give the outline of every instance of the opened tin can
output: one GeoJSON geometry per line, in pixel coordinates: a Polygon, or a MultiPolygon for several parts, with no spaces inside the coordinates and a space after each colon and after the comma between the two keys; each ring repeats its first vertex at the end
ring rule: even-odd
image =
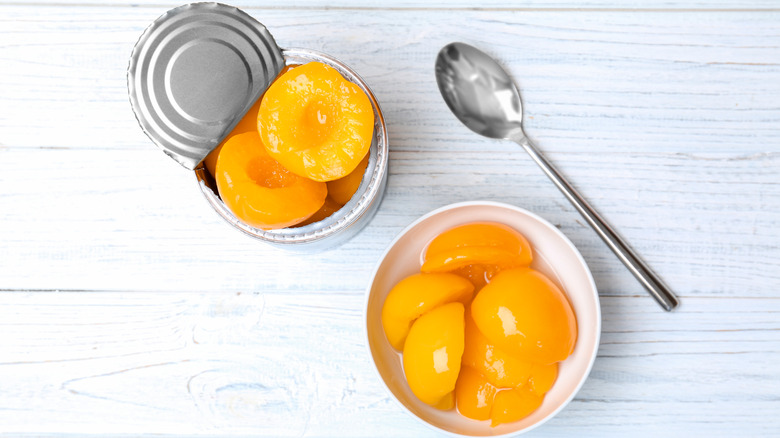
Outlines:
{"type": "Polygon", "coordinates": [[[268,30],[253,18],[237,8],[217,3],[195,3],[176,8],[159,17],[146,29],[133,50],[128,70],[128,88],[131,104],[140,125],[149,138],[168,155],[188,169],[194,171],[199,188],[209,203],[220,216],[237,229],[264,242],[287,249],[313,252],[333,248],[350,239],[367,224],[376,212],[383,196],[387,180],[389,150],[386,126],[381,109],[368,85],[348,66],[326,54],[304,49],[280,49],[268,30]],[[256,228],[241,221],[220,199],[214,178],[204,166],[203,159],[223,141],[286,65],[299,65],[314,61],[322,63],[337,70],[345,79],[357,85],[369,99],[374,113],[374,130],[367,168],[357,191],[343,207],[323,220],[303,226],[269,230],[256,228]]]}

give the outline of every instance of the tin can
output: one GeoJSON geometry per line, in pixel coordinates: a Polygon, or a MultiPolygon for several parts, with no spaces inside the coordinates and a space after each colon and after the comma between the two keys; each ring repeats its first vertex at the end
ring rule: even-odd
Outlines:
{"type": "Polygon", "coordinates": [[[293,250],[312,251],[323,250],[335,247],[355,236],[370,220],[376,212],[384,194],[387,179],[389,146],[386,127],[382,112],[373,94],[366,83],[350,68],[334,58],[322,53],[304,49],[288,49],[283,51],[285,62],[290,65],[298,65],[314,61],[321,62],[339,71],[346,79],[360,87],[370,100],[375,118],[374,136],[369,152],[369,161],[359,188],[347,204],[327,218],[305,226],[270,230],[263,230],[252,227],[239,220],[225,205],[218,196],[215,182],[202,163],[195,170],[200,189],[210,204],[220,216],[240,230],[251,236],[279,247],[293,250]]]}
{"type": "Polygon", "coordinates": [[[128,88],[131,104],[141,127],[154,143],[184,167],[194,171],[199,188],[209,203],[220,216],[237,229],[268,244],[294,251],[315,252],[334,248],[355,236],[375,215],[384,194],[388,171],[389,147],[384,117],[373,93],[360,76],[345,64],[327,54],[305,49],[281,49],[264,26],[237,8],[216,3],[194,3],[175,8],[158,18],[146,29],[133,50],[128,70],[128,88]],[[369,162],[359,188],[347,204],[327,218],[304,226],[270,230],[258,229],[243,222],[228,209],[219,196],[214,179],[205,167],[203,159],[222,142],[275,78],[285,65],[298,65],[315,61],[323,63],[335,69],[347,80],[359,86],[369,99],[375,115],[374,134],[369,152],[369,162]]]}

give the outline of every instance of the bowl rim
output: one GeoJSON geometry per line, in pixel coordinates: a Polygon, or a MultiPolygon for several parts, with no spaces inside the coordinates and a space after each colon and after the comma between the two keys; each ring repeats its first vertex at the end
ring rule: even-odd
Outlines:
{"type": "Polygon", "coordinates": [[[313,244],[338,235],[358,222],[372,207],[376,203],[381,201],[385,181],[388,173],[389,145],[387,126],[382,110],[372,90],[357,72],[341,61],[325,53],[314,50],[299,48],[281,49],[285,65],[306,62],[320,61],[337,70],[346,79],[360,87],[370,101],[375,116],[373,137],[369,153],[369,162],[360,185],[353,197],[337,212],[323,220],[299,227],[289,227],[271,230],[259,229],[245,223],[233,214],[209,185],[210,176],[201,162],[194,170],[199,189],[215,212],[235,228],[250,236],[271,244],[289,247],[305,244],[313,244]]]}
{"type": "Polygon", "coordinates": [[[368,332],[368,307],[375,279],[378,272],[388,254],[401,238],[422,222],[443,212],[459,208],[477,206],[483,206],[503,208],[526,215],[550,229],[571,249],[579,262],[584,268],[595,300],[596,320],[596,331],[594,349],[582,378],[566,399],[555,409],[549,414],[537,422],[523,429],[495,435],[488,435],[492,438],[498,438],[514,436],[526,433],[544,424],[558,414],[571,402],[587,380],[593,367],[599,350],[602,324],[601,308],[599,294],[591,271],[578,249],[565,234],[551,223],[537,214],[523,208],[506,203],[493,201],[476,200],[452,203],[435,209],[417,218],[396,235],[392,241],[388,244],[372,270],[369,283],[366,290],[363,306],[363,333],[365,348],[372,365],[373,372],[390,398],[408,414],[427,427],[440,433],[459,438],[473,438],[475,435],[466,435],[446,430],[432,424],[417,415],[401,402],[388,386],[381,374],[371,351],[371,343],[368,332]]]}

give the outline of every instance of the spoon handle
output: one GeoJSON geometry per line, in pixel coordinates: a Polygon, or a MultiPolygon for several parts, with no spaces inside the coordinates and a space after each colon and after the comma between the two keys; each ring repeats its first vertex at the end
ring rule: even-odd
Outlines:
{"type": "Polygon", "coordinates": [[[531,157],[542,169],[558,188],[573,205],[607,245],[661,306],[667,311],[673,310],[680,303],[675,295],[650,269],[634,252],[624,241],[598,214],[535,147],[525,135],[521,137],[512,139],[517,143],[522,146],[531,157]]]}

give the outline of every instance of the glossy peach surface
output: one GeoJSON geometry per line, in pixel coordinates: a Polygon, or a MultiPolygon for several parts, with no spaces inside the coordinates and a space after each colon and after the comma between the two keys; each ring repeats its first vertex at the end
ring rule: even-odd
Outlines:
{"type": "Polygon", "coordinates": [[[344,177],[353,171],[368,152],[373,138],[374,122],[374,113],[369,99],[359,87],[343,78],[335,69],[318,62],[310,62],[281,75],[266,91],[258,112],[258,129],[269,154],[285,167],[297,175],[321,182],[330,181],[344,177]]]}
{"type": "Polygon", "coordinates": [[[327,194],[326,184],[300,177],[288,171],[267,154],[256,131],[232,136],[224,145],[218,159],[215,178],[220,196],[225,204],[244,222],[255,227],[265,229],[280,228],[296,224],[310,217],[322,207],[327,194]]]}
{"type": "MultiPolygon", "coordinates": [[[[463,350],[464,318],[464,305],[458,301],[438,307],[423,315],[414,322],[404,343],[403,356],[404,370],[408,384],[414,394],[423,402],[434,406],[441,403],[443,398],[453,391],[460,371],[463,350]]],[[[450,407],[450,403],[445,400],[441,407],[450,407]]]]}
{"type": "Polygon", "coordinates": [[[515,268],[498,273],[476,296],[471,306],[471,311],[475,322],[480,331],[493,343],[507,353],[527,360],[544,364],[551,364],[565,359],[572,353],[577,337],[577,325],[574,313],[566,297],[560,289],[542,273],[529,268],[515,268]]]}
{"type": "Polygon", "coordinates": [[[444,273],[438,274],[426,274],[418,273],[405,278],[393,287],[384,304],[382,311],[382,323],[388,340],[395,349],[402,350],[406,337],[413,322],[423,314],[444,304],[456,301],[460,302],[465,306],[471,302],[473,290],[472,283],[456,275],[444,273]]]}
{"type": "Polygon", "coordinates": [[[373,110],[367,97],[358,86],[344,79],[335,69],[318,62],[311,62],[306,64],[285,66],[271,86],[255,103],[221,144],[205,158],[205,165],[216,180],[222,180],[220,194],[226,206],[245,223],[261,229],[272,229],[306,225],[326,219],[347,203],[359,187],[368,163],[368,151],[373,135],[373,110]],[[237,147],[223,154],[224,146],[246,132],[258,135],[257,143],[264,148],[262,159],[255,150],[245,149],[253,157],[236,157],[237,147]],[[239,183],[242,179],[239,173],[250,174],[251,178],[262,187],[278,191],[259,190],[253,185],[239,183]],[[322,192],[321,183],[327,180],[327,199],[319,203],[322,192]],[[217,164],[222,154],[227,156],[218,174],[217,164]],[[371,125],[366,138],[361,122],[371,125]],[[312,200],[320,206],[311,213],[312,200]],[[279,199],[284,194],[291,194],[292,198],[287,200],[279,199]],[[234,197],[226,201],[222,193],[234,197]],[[248,188],[250,192],[238,194],[244,188],[248,188]],[[291,209],[286,214],[281,207],[291,209]],[[311,183],[300,182],[303,178],[311,183]],[[304,195],[303,190],[312,190],[304,195]],[[235,165],[226,164],[234,160],[235,165]]]}
{"type": "Polygon", "coordinates": [[[455,393],[457,409],[460,414],[468,418],[476,420],[488,420],[490,418],[495,396],[498,390],[495,385],[491,384],[480,372],[469,366],[464,361],[456,385],[455,393]]]}
{"type": "Polygon", "coordinates": [[[347,175],[341,178],[327,182],[329,196],[337,203],[344,205],[350,200],[359,187],[364,176],[369,160],[369,156],[367,153],[355,169],[347,175]]]}
{"type": "Polygon", "coordinates": [[[465,347],[463,359],[463,363],[480,372],[490,383],[499,388],[520,387],[527,383],[533,366],[533,362],[510,355],[497,347],[484,335],[478,329],[469,311],[466,315],[465,330],[465,347]]]}
{"type": "Polygon", "coordinates": [[[426,248],[426,258],[441,253],[468,247],[488,247],[502,249],[513,255],[522,255],[524,264],[530,264],[532,260],[532,252],[531,247],[527,239],[517,231],[501,223],[485,222],[477,222],[451,228],[435,237],[426,248]]]}
{"type": "MultiPolygon", "coordinates": [[[[595,356],[598,343],[598,301],[592,279],[575,249],[555,227],[532,214],[512,206],[487,202],[468,202],[445,207],[422,217],[398,236],[380,262],[374,275],[367,305],[367,333],[373,359],[382,380],[395,398],[417,418],[442,430],[464,436],[507,436],[520,431],[525,431],[541,423],[559,411],[570,399],[584,380],[595,356]],[[521,233],[533,247],[533,258],[530,267],[544,274],[565,291],[573,309],[577,311],[578,336],[573,353],[552,370],[558,373],[545,373],[546,368],[535,374],[536,363],[532,364],[524,384],[519,387],[496,387],[496,393],[519,389],[542,399],[541,405],[519,419],[516,412],[500,407],[489,421],[477,421],[460,414],[459,400],[476,400],[476,395],[456,386],[456,409],[443,411],[420,400],[410,389],[401,365],[403,358],[389,343],[381,323],[381,309],[390,290],[402,279],[420,269],[426,250],[437,236],[450,230],[464,225],[484,222],[502,223],[521,233]],[[549,391],[541,398],[534,388],[542,393],[550,383],[549,391]]],[[[488,270],[478,265],[468,265],[451,272],[473,281],[481,277],[483,282],[487,282],[502,272],[501,268],[488,270]]],[[[462,370],[475,369],[467,363],[469,357],[468,332],[468,318],[464,316],[464,352],[461,363],[462,370]]],[[[490,358],[495,359],[498,351],[514,357],[491,342],[493,347],[490,358]]],[[[482,348],[483,360],[487,357],[488,348],[482,348]]],[[[481,376],[485,382],[490,383],[487,377],[481,376]]]]}
{"type": "Polygon", "coordinates": [[[428,246],[425,253],[425,261],[420,269],[424,272],[448,272],[473,266],[480,267],[484,270],[494,270],[529,265],[533,259],[531,246],[523,235],[505,225],[496,223],[472,223],[450,229],[434,238],[428,246]]]}
{"type": "Polygon", "coordinates": [[[320,221],[330,216],[334,213],[338,211],[342,206],[331,199],[331,197],[327,196],[321,208],[315,212],[312,216],[301,222],[294,225],[296,227],[300,227],[308,225],[312,223],[320,221]]]}
{"type": "Polygon", "coordinates": [[[491,412],[491,426],[496,426],[503,423],[515,422],[524,418],[540,407],[543,401],[544,397],[536,394],[526,388],[512,388],[502,390],[497,393],[493,402],[493,408],[491,412]]]}
{"type": "MultiPolygon", "coordinates": [[[[517,231],[499,223],[471,223],[452,228],[436,236],[428,245],[423,256],[422,272],[408,277],[396,284],[387,296],[382,311],[382,324],[388,340],[397,350],[404,343],[404,372],[412,392],[422,401],[439,409],[449,409],[451,396],[449,384],[433,381],[429,362],[419,360],[428,357],[431,344],[445,338],[461,347],[460,374],[456,373],[455,401],[459,412],[473,420],[491,420],[492,426],[522,419],[538,408],[557,377],[557,363],[567,358],[573,350],[577,335],[576,321],[568,300],[558,287],[543,274],[527,266],[533,261],[532,249],[527,239],[517,231]],[[456,316],[463,327],[462,334],[453,334],[447,324],[454,324],[455,315],[446,320],[439,314],[454,305],[466,306],[464,314],[456,316]],[[472,289],[479,289],[473,301],[472,289]]],[[[452,367],[443,367],[445,371],[452,372],[452,367]]]]}

